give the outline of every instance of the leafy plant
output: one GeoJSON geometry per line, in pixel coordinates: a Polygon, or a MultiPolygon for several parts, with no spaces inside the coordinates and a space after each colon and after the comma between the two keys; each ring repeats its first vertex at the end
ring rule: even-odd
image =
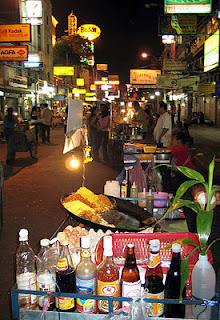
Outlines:
{"type": "Polygon", "coordinates": [[[189,239],[182,239],[182,244],[189,244],[188,241],[191,241],[195,248],[185,257],[183,259],[181,263],[181,273],[182,271],[180,298],[182,297],[183,288],[184,288],[188,277],[189,267],[189,258],[197,249],[201,255],[206,255],[211,245],[219,239],[214,240],[208,247],[207,244],[211,231],[212,224],[213,218],[212,199],[216,191],[220,190],[220,187],[213,185],[213,179],[215,164],[214,158],[209,165],[208,176],[208,181],[206,181],[203,175],[197,171],[186,167],[182,166],[176,168],[184,175],[190,179],[182,183],[177,190],[175,196],[172,200],[170,206],[162,217],[157,223],[164,219],[168,214],[174,210],[178,209],[182,207],[188,207],[193,211],[197,213],[197,217],[196,221],[197,231],[199,241],[199,245],[189,239]],[[199,203],[192,200],[181,199],[189,189],[198,184],[202,185],[204,188],[206,196],[206,204],[202,205],[199,203]]]}

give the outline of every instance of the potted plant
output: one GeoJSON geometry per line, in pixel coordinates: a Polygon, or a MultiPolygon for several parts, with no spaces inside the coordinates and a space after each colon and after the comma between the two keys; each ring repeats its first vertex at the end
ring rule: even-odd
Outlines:
{"type": "MultiPolygon", "coordinates": [[[[188,207],[197,214],[196,223],[199,245],[190,239],[182,239],[181,244],[190,244],[194,246],[194,248],[188,255],[184,257],[181,263],[181,274],[182,272],[181,282],[180,299],[182,299],[182,293],[187,281],[189,270],[189,258],[197,249],[199,252],[199,259],[192,272],[192,294],[198,298],[207,299],[214,297],[213,291],[215,288],[215,273],[213,268],[208,261],[207,256],[208,251],[213,243],[220,239],[216,239],[208,245],[208,240],[211,233],[213,218],[213,201],[215,193],[220,190],[220,187],[213,185],[213,177],[215,165],[215,160],[213,159],[209,165],[208,176],[208,180],[206,181],[203,175],[199,172],[195,170],[182,166],[177,167],[178,170],[189,179],[181,184],[177,190],[175,195],[168,209],[163,216],[157,223],[166,217],[171,211],[184,207],[188,207]],[[198,184],[202,185],[204,189],[203,200],[196,202],[192,200],[183,199],[183,197],[189,189],[198,184]],[[206,281],[209,288],[209,293],[206,297],[202,288],[206,285],[202,284],[204,273],[206,274],[206,281]],[[209,268],[204,270],[203,268],[209,268]]],[[[205,319],[209,319],[210,315],[206,311],[210,311],[206,306],[204,311],[199,310],[199,314],[204,312],[205,319]]]]}

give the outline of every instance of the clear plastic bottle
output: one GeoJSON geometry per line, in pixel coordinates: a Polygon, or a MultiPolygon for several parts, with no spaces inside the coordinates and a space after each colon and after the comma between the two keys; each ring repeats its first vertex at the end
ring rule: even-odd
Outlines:
{"type": "MultiPolygon", "coordinates": [[[[35,255],[31,247],[28,242],[28,229],[21,229],[19,232],[19,241],[20,243],[16,253],[16,281],[18,289],[27,290],[36,290],[36,276],[35,259],[35,255]]],[[[37,296],[29,294],[19,294],[18,298],[20,307],[32,309],[35,309],[37,305],[37,296]]]]}
{"type": "MultiPolygon", "coordinates": [[[[195,265],[193,269],[191,279],[192,277],[192,293],[193,297],[201,299],[211,299],[213,298],[215,294],[216,276],[214,269],[210,263],[209,263],[207,255],[199,255],[199,259],[195,265]]],[[[197,319],[203,319],[210,320],[211,318],[211,307],[202,306],[198,305],[194,305],[192,306],[193,310],[193,314],[196,318],[197,319]]]]}
{"type": "MultiPolygon", "coordinates": [[[[51,258],[52,258],[50,247],[50,243],[49,239],[42,239],[40,242],[41,248],[39,253],[37,257],[37,290],[42,291],[55,292],[56,290],[56,275],[55,270],[53,267],[53,262],[51,258]]],[[[55,301],[50,296],[46,297],[48,296],[39,296],[38,299],[39,309],[43,309],[45,305],[47,310],[53,310],[55,301]]]]}
{"type": "MultiPolygon", "coordinates": [[[[97,270],[96,265],[92,262],[91,258],[90,243],[90,237],[84,235],[81,239],[81,253],[80,251],[81,258],[80,262],[77,266],[76,271],[76,292],[81,294],[88,295],[96,295],[96,276],[97,270]]],[[[89,313],[95,313],[96,309],[96,301],[91,299],[76,299],[77,309],[78,312],[89,313]]]]}

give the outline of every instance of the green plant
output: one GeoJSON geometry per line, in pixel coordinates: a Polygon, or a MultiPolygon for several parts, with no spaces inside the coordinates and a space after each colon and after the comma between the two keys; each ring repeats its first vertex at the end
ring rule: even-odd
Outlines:
{"type": "Polygon", "coordinates": [[[182,245],[190,244],[194,246],[194,249],[187,255],[189,256],[184,257],[181,263],[181,270],[182,274],[181,283],[180,299],[182,296],[183,288],[184,288],[188,277],[189,267],[189,258],[197,249],[201,255],[206,255],[211,245],[219,239],[214,240],[208,247],[207,244],[211,231],[212,224],[213,218],[213,211],[211,202],[215,192],[220,190],[220,187],[213,185],[213,179],[215,164],[214,158],[209,165],[208,176],[208,180],[206,181],[203,175],[199,172],[195,170],[182,166],[176,168],[184,175],[190,179],[182,183],[177,190],[175,195],[171,202],[169,207],[161,219],[157,223],[164,219],[170,212],[179,208],[187,207],[193,210],[197,215],[196,221],[197,231],[199,242],[198,246],[193,240],[189,239],[182,239],[182,245]],[[189,189],[198,184],[203,185],[206,195],[206,204],[203,206],[198,203],[191,200],[181,199],[189,189]]]}

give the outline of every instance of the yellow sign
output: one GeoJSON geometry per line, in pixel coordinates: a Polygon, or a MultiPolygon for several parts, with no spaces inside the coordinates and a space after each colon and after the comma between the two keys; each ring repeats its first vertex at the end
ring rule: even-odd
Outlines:
{"type": "Polygon", "coordinates": [[[94,96],[95,97],[85,97],[85,101],[90,102],[98,101],[96,100],[98,99],[94,96]]]}
{"type": "Polygon", "coordinates": [[[82,89],[74,88],[72,89],[72,93],[85,94],[86,94],[86,89],[82,89]]]}
{"type": "Polygon", "coordinates": [[[96,82],[95,80],[95,85],[104,85],[106,84],[109,85],[107,84],[112,85],[118,85],[121,83],[117,80],[109,80],[111,81],[105,80],[97,80],[96,82]]]}
{"type": "Polygon", "coordinates": [[[29,24],[3,24],[1,25],[0,26],[0,42],[30,42],[31,40],[31,25],[29,24]]]}
{"type": "Polygon", "coordinates": [[[94,92],[87,92],[86,95],[86,97],[92,97],[96,96],[96,93],[94,92]]]}
{"type": "Polygon", "coordinates": [[[53,68],[54,74],[56,76],[73,76],[74,74],[74,67],[72,66],[54,66],[54,70],[53,68]]]}
{"type": "Polygon", "coordinates": [[[91,84],[90,86],[90,90],[95,91],[96,89],[96,88],[95,84],[91,84]]]}
{"type": "Polygon", "coordinates": [[[198,92],[205,94],[209,94],[217,92],[216,91],[216,83],[214,82],[210,82],[212,83],[199,83],[198,86],[198,92]]]}
{"type": "Polygon", "coordinates": [[[93,24],[82,24],[78,29],[77,34],[81,37],[88,40],[92,41],[99,37],[101,33],[101,31],[99,27],[93,24]]]}
{"type": "Polygon", "coordinates": [[[82,78],[77,78],[76,81],[76,85],[79,86],[84,86],[84,79],[82,78]]]}
{"type": "Polygon", "coordinates": [[[28,59],[28,47],[26,46],[0,46],[0,61],[27,61],[28,59]]]}
{"type": "Polygon", "coordinates": [[[157,82],[157,76],[160,76],[161,74],[161,70],[140,69],[139,69],[131,69],[130,72],[130,84],[143,84],[150,85],[154,84],[154,86],[157,82]]]}

